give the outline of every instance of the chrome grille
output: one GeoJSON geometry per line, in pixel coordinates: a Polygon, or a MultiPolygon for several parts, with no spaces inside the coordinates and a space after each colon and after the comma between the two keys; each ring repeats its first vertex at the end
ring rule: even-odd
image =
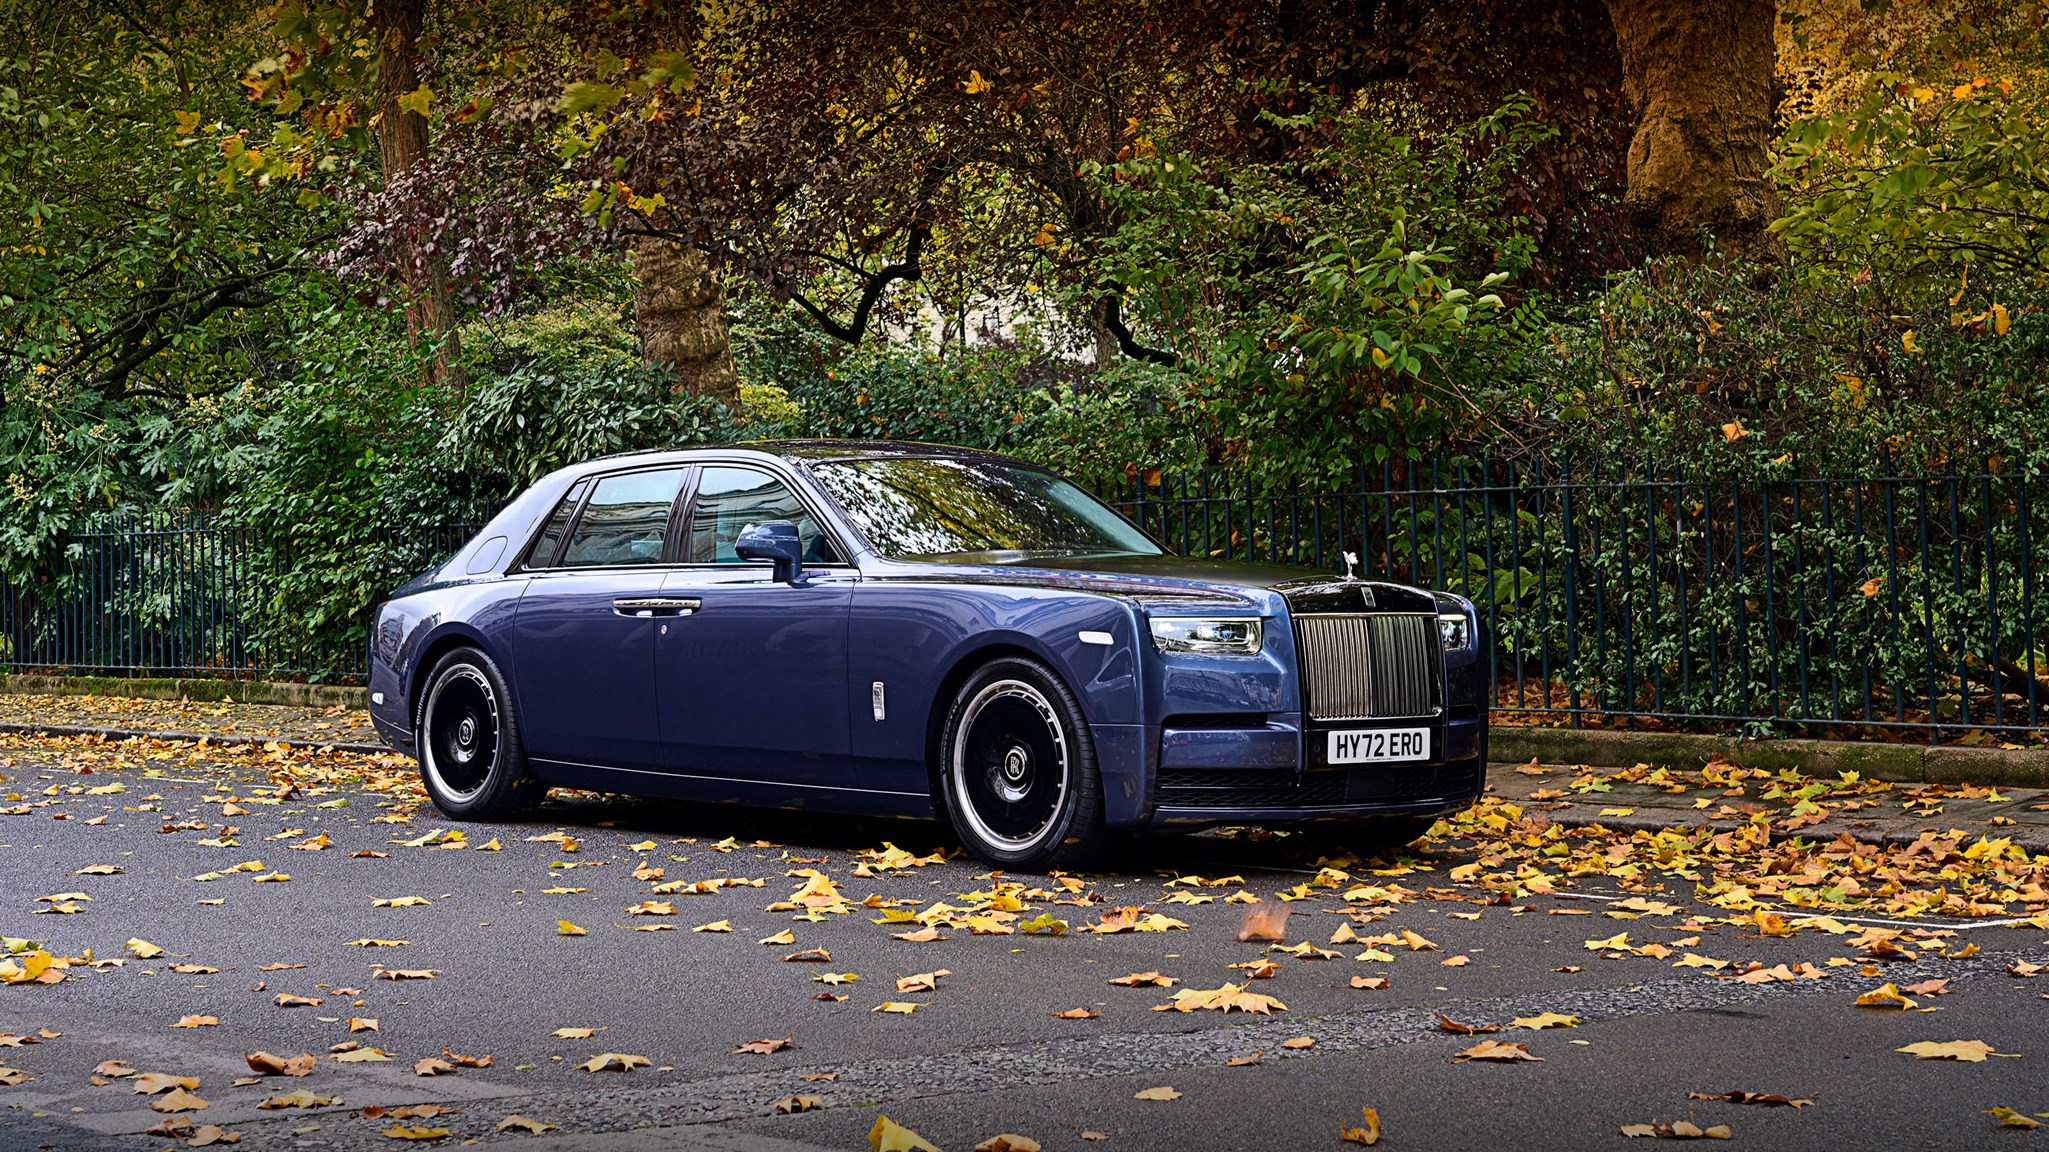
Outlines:
{"type": "Polygon", "coordinates": [[[1293,618],[1306,710],[1312,719],[1325,721],[1431,716],[1437,711],[1441,648],[1436,619],[1430,615],[1302,614],[1293,618]]]}

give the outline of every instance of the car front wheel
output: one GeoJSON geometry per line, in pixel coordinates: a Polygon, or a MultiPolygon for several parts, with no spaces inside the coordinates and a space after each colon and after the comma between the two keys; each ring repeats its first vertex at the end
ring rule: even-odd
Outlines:
{"type": "Polygon", "coordinates": [[[1032,871],[1082,865],[1098,854],[1104,838],[1101,784],[1091,737],[1081,706],[1055,673],[1035,660],[1005,657],[983,666],[963,684],[951,702],[940,744],[942,788],[948,816],[967,848],[992,867],[1032,871]]]}
{"type": "Polygon", "coordinates": [[[433,669],[421,698],[416,732],[422,778],[431,799],[444,814],[457,819],[476,821],[500,820],[515,816],[538,803],[545,791],[530,774],[506,685],[494,662],[481,651],[462,647],[447,654],[433,669]]]}

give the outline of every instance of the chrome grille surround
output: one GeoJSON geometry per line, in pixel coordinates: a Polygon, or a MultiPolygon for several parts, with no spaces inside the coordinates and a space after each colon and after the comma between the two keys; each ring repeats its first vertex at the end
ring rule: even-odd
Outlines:
{"type": "Polygon", "coordinates": [[[1418,614],[1331,613],[1292,615],[1305,714],[1314,721],[1332,721],[1433,717],[1441,712],[1442,646],[1435,616],[1418,614]]]}

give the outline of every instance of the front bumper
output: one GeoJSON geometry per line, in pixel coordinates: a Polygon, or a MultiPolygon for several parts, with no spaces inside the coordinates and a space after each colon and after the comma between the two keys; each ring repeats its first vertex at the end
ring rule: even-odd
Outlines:
{"type": "MultiPolygon", "coordinates": [[[[1487,723],[1484,715],[1431,721],[1433,760],[1335,767],[1323,763],[1324,726],[1301,726],[1296,715],[1269,717],[1263,728],[1162,728],[1146,823],[1156,826],[1254,822],[1271,823],[1423,815],[1461,810],[1473,803],[1485,786],[1487,723]]],[[[1347,730],[1374,725],[1344,725],[1347,730]]]]}

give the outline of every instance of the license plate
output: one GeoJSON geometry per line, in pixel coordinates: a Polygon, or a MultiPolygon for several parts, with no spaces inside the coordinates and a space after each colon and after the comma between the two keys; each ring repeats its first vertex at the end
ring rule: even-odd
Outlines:
{"type": "Polygon", "coordinates": [[[1327,733],[1327,762],[1334,765],[1380,762],[1426,760],[1430,758],[1430,729],[1426,727],[1396,729],[1380,729],[1357,731],[1335,731],[1327,733]]]}

